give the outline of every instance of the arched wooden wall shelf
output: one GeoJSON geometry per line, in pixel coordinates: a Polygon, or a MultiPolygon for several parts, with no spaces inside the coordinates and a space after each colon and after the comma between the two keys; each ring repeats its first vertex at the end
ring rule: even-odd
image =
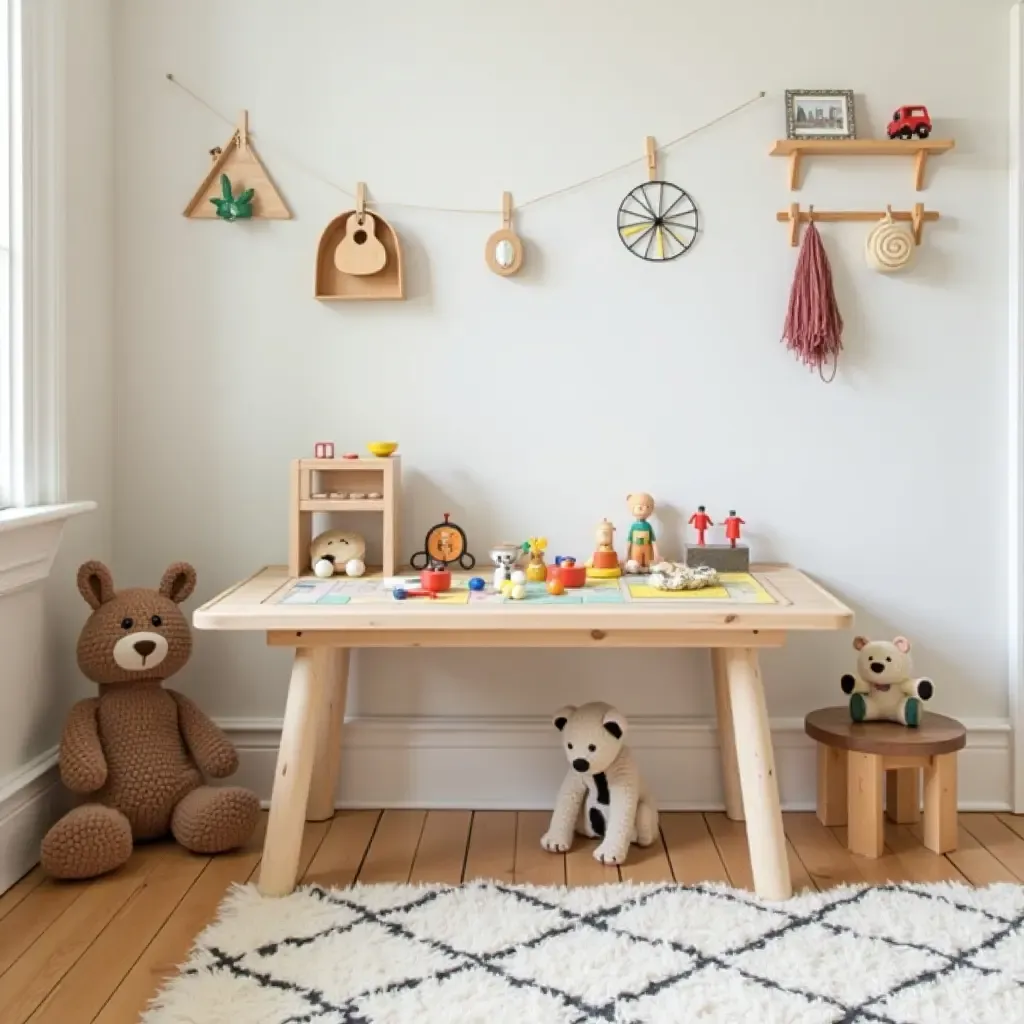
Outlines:
{"type": "Polygon", "coordinates": [[[377,273],[365,275],[346,274],[340,271],[335,264],[335,251],[345,235],[349,218],[358,216],[358,210],[349,210],[335,218],[323,232],[318,248],[316,267],[315,298],[324,301],[361,300],[404,300],[404,290],[400,242],[396,232],[379,214],[373,213],[377,237],[386,251],[387,259],[384,268],[377,273]]]}

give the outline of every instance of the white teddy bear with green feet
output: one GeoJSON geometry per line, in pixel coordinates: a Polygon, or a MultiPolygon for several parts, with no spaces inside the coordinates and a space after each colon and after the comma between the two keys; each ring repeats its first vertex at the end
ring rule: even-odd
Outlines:
{"type": "Polygon", "coordinates": [[[888,720],[912,727],[919,726],[923,712],[922,702],[929,700],[934,692],[933,682],[926,678],[913,678],[910,657],[911,642],[900,635],[892,641],[872,641],[858,635],[853,642],[854,649],[858,651],[857,676],[846,674],[841,677],[842,691],[850,696],[850,713],[854,722],[888,720]]]}

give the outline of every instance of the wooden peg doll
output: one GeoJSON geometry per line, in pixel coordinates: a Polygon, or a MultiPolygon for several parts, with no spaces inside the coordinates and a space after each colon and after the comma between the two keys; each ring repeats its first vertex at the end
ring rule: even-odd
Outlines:
{"type": "Polygon", "coordinates": [[[627,496],[627,501],[634,520],[629,529],[626,568],[627,572],[649,572],[651,565],[659,561],[655,532],[649,520],[655,510],[655,502],[652,496],[645,492],[636,492],[627,496]]]}

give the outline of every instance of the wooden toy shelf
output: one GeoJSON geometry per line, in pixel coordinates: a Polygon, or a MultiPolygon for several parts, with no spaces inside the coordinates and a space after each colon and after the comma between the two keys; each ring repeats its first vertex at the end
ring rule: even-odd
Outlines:
{"type": "Polygon", "coordinates": [[[811,140],[795,139],[777,140],[770,151],[770,156],[784,156],[789,158],[789,188],[794,191],[800,189],[800,171],[803,158],[807,156],[909,156],[914,158],[914,186],[917,191],[923,190],[925,172],[929,156],[942,154],[955,148],[955,140],[933,139],[904,139],[845,139],[811,140]]]}

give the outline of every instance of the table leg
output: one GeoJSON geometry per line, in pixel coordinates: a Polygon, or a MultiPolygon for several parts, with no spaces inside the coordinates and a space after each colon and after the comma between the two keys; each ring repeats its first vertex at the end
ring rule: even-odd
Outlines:
{"type": "Polygon", "coordinates": [[[723,786],[727,818],[736,821],[743,821],[743,806],[736,752],[735,737],[730,696],[725,664],[725,650],[721,648],[711,648],[712,671],[715,693],[717,724],[723,780],[723,786]]]}
{"type": "Polygon", "coordinates": [[[307,821],[323,821],[334,817],[335,797],[341,757],[341,736],[346,705],[350,652],[349,648],[316,648],[314,658],[314,672],[324,674],[324,683],[321,690],[321,705],[316,711],[316,742],[311,783],[306,815],[307,821]]]}
{"type": "Polygon", "coordinates": [[[747,825],[747,836],[755,891],[761,898],[775,900],[788,899],[792,894],[776,772],[763,686],[756,649],[728,648],[725,652],[725,670],[729,689],[743,808],[747,825]]]}
{"type": "Polygon", "coordinates": [[[317,736],[317,711],[323,702],[322,691],[326,682],[324,672],[316,672],[313,650],[296,649],[289,687],[258,886],[264,896],[283,896],[292,892],[295,887],[317,736]]]}

